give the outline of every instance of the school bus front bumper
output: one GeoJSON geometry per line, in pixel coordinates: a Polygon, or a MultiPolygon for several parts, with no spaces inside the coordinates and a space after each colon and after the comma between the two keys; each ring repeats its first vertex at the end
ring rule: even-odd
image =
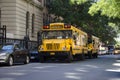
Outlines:
{"type": "Polygon", "coordinates": [[[69,53],[69,51],[42,51],[38,53],[40,54],[38,55],[43,56],[67,56],[69,53]]]}

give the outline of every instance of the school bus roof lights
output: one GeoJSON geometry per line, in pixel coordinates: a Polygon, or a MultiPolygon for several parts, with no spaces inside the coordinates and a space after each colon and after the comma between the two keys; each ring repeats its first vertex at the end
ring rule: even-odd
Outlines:
{"type": "Polygon", "coordinates": [[[49,29],[51,27],[47,26],[43,26],[43,29],[49,29]]]}
{"type": "Polygon", "coordinates": [[[66,25],[65,23],[64,28],[71,28],[71,25],[67,24],[66,25]]]}

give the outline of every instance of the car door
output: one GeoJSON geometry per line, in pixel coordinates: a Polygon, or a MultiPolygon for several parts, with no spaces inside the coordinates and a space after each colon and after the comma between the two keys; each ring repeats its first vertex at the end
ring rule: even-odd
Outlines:
{"type": "Polygon", "coordinates": [[[27,50],[23,48],[23,47],[19,45],[20,51],[20,57],[22,62],[24,62],[26,59],[26,57],[28,54],[27,50]]]}
{"type": "Polygon", "coordinates": [[[15,60],[16,62],[20,62],[21,60],[21,56],[20,49],[18,45],[19,44],[15,44],[14,46],[14,50],[15,60]]]}

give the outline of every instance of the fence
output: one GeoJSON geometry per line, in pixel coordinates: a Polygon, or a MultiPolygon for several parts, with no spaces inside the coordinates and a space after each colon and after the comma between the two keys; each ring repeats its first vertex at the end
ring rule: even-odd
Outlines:
{"type": "Polygon", "coordinates": [[[25,39],[16,39],[10,38],[6,38],[6,26],[2,26],[4,27],[0,27],[0,45],[3,45],[7,43],[20,43],[21,46],[25,48],[30,49],[36,47],[37,47],[38,43],[37,45],[37,41],[31,41],[27,39],[23,38],[25,39]]]}
{"type": "Polygon", "coordinates": [[[29,41],[31,40],[27,41],[23,39],[18,39],[6,38],[6,43],[20,43],[21,46],[25,48],[30,49],[34,48],[38,46],[37,41],[29,41]],[[26,44],[26,42],[27,42],[27,43],[26,44]]]}
{"type": "Polygon", "coordinates": [[[4,27],[0,27],[0,45],[4,45],[2,44],[7,43],[5,42],[6,40],[6,26],[2,26],[4,27]]]}

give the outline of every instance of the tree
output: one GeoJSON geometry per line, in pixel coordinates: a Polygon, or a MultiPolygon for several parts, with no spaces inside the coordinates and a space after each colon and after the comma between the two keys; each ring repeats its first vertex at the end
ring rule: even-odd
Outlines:
{"type": "Polygon", "coordinates": [[[99,11],[95,14],[93,15],[95,16],[92,16],[88,13],[89,9],[93,2],[93,0],[53,0],[50,5],[49,12],[50,14],[54,14],[57,17],[61,17],[64,19],[60,22],[71,23],[73,25],[78,25],[75,27],[78,27],[85,31],[86,32],[94,35],[99,37],[103,42],[107,43],[108,41],[111,42],[115,42],[114,39],[115,36],[116,38],[116,34],[117,32],[113,29],[115,28],[110,27],[108,24],[111,19],[103,15],[100,15],[100,11],[99,11]]]}
{"type": "Polygon", "coordinates": [[[111,18],[119,18],[120,20],[120,8],[119,10],[120,6],[120,0],[100,0],[97,2],[92,4],[92,6],[90,8],[89,13],[92,15],[96,14],[97,12],[101,11],[101,15],[105,15],[111,18]]]}

